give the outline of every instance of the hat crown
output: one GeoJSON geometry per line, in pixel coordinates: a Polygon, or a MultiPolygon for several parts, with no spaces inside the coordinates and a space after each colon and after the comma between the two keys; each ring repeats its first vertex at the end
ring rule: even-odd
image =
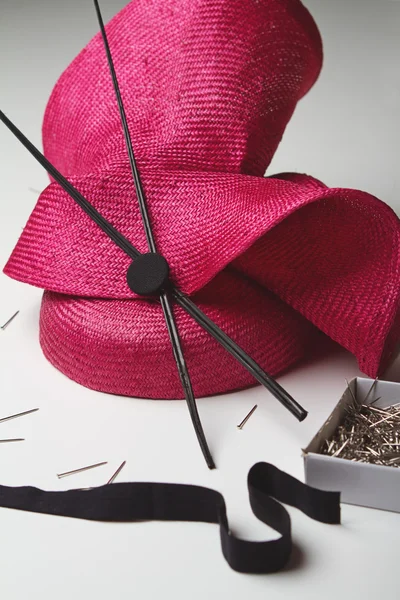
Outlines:
{"type": "MultiPolygon", "coordinates": [[[[309,13],[298,0],[167,0],[162,1],[134,0],[107,25],[107,31],[136,155],[143,169],[147,164],[165,169],[213,171],[262,175],[270,162],[298,100],[311,87],[318,75],[322,64],[322,46],[318,30],[309,13]]],[[[63,73],[54,90],[47,108],[43,131],[45,153],[64,173],[82,175],[128,161],[120,120],[102,41],[99,33],[63,73]]]]}

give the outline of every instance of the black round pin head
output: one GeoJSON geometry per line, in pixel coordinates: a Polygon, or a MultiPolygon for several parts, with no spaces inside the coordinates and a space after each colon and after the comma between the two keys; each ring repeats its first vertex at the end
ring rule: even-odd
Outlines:
{"type": "Polygon", "coordinates": [[[146,253],[135,259],[130,266],[127,272],[127,282],[130,289],[138,295],[146,296],[159,294],[165,287],[168,281],[169,273],[169,266],[164,257],[156,253],[146,253]]]}

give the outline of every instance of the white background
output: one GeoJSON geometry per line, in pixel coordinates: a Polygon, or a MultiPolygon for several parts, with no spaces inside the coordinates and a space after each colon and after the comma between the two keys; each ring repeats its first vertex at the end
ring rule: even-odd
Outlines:
{"type": "MultiPolygon", "coordinates": [[[[0,416],[40,406],[39,413],[0,425],[0,437],[25,437],[24,443],[0,446],[0,484],[33,486],[57,490],[103,484],[124,458],[128,462],[119,480],[183,482],[215,487],[225,495],[232,530],[246,538],[262,540],[276,535],[254,518],[247,503],[246,474],[252,463],[267,460],[303,479],[301,451],[330,412],[344,389],[346,379],[360,374],[353,357],[341,350],[328,358],[299,366],[279,380],[311,413],[301,425],[261,388],[198,401],[203,423],[218,469],[211,473],[205,467],[183,402],[156,402],[108,396],[82,388],[55,370],[43,357],[38,342],[38,314],[42,292],[0,276],[0,322],[4,322],[18,308],[22,312],[7,330],[0,332],[0,416]],[[55,473],[107,459],[109,465],[68,479],[58,480],[55,473]],[[260,407],[241,433],[235,426],[256,402],[260,407]]],[[[294,597],[312,599],[399,597],[397,572],[400,514],[342,505],[342,526],[320,525],[292,509],[294,538],[300,549],[284,572],[267,576],[241,575],[232,571],[221,556],[218,526],[180,523],[101,524],[0,509],[0,597],[9,600],[32,598],[65,600],[71,598],[182,598],[279,599],[294,597]]],[[[382,0],[306,0],[325,38],[325,66],[318,84],[300,104],[268,173],[291,170],[311,173],[329,185],[364,189],[378,196],[400,212],[399,142],[400,136],[400,3],[382,0]]],[[[57,77],[97,30],[91,1],[0,0],[0,106],[37,145],[41,145],[40,128],[46,102],[57,77]]],[[[2,126],[0,130],[0,264],[4,265],[38,196],[28,188],[40,190],[48,183],[46,174],[2,126]]],[[[126,2],[103,0],[104,17],[111,18],[126,2]]],[[[399,380],[400,368],[393,368],[387,377],[399,380]]]]}

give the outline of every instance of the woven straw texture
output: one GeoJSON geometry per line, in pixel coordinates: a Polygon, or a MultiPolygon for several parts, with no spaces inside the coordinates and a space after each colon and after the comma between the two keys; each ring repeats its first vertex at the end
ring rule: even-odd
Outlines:
{"type": "MultiPolygon", "coordinates": [[[[277,375],[324,346],[330,338],[354,353],[363,372],[374,377],[388,362],[399,336],[399,220],[391,209],[367,193],[345,189],[331,189],[312,177],[296,174],[263,177],[299,99],[307,93],[317,79],[322,65],[322,45],[317,26],[299,0],[134,0],[108,24],[107,31],[159,249],[171,265],[173,280],[225,331],[271,374],[277,375]]],[[[160,305],[134,296],[125,283],[129,260],[53,181],[43,192],[4,271],[11,277],[44,288],[39,337],[45,356],[62,372],[85,386],[106,392],[146,398],[181,398],[182,393],[160,305]]],[[[43,129],[45,154],[119,231],[141,251],[147,250],[110,75],[101,38],[98,34],[63,73],[48,102],[43,129]]],[[[252,377],[181,309],[175,311],[195,393],[200,397],[254,385],[252,377]]]]}

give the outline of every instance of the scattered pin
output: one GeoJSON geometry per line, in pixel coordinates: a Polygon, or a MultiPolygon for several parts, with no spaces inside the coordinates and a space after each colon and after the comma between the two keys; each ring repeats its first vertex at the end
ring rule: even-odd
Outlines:
{"type": "Polygon", "coordinates": [[[112,476],[107,483],[107,485],[112,484],[116,478],[119,474],[126,464],[126,461],[123,461],[116,471],[112,476]]]}
{"type": "Polygon", "coordinates": [[[33,409],[5,417],[0,419],[0,423],[5,422],[12,419],[21,417],[35,412],[39,410],[39,408],[34,408],[36,409],[33,409]]]}
{"type": "Polygon", "coordinates": [[[19,310],[5,323],[1,327],[2,330],[5,330],[8,326],[15,318],[19,313],[20,312],[19,310]]]}
{"type": "Polygon", "coordinates": [[[40,191],[35,189],[36,188],[29,187],[28,190],[36,194],[40,195],[41,192],[40,191]]]}
{"type": "Polygon", "coordinates": [[[258,405],[254,405],[254,406],[250,411],[239,425],[237,425],[238,430],[239,429],[242,429],[243,427],[244,426],[255,411],[256,410],[258,405]]]}
{"type": "MultiPolygon", "coordinates": [[[[374,413],[382,414],[386,415],[387,413],[387,411],[386,410],[375,407],[370,404],[368,405],[363,405],[364,407],[368,406],[369,410],[373,412],[374,413]]],[[[378,401],[381,398],[377,398],[378,401]]]]}
{"type": "Polygon", "coordinates": [[[20,438],[16,438],[14,439],[2,439],[1,438],[0,443],[4,443],[17,442],[25,441],[25,439],[20,438]]]}
{"type": "Polygon", "coordinates": [[[77,469],[59,474],[56,476],[60,479],[64,477],[68,476],[82,472],[98,467],[102,466],[107,464],[107,461],[105,461],[77,469]]]}

